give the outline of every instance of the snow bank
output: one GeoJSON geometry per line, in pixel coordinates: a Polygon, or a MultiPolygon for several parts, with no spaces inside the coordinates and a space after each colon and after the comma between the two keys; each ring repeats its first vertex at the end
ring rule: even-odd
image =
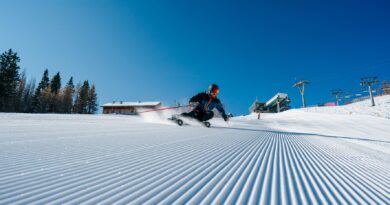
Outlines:
{"type": "Polygon", "coordinates": [[[374,107],[370,106],[370,101],[368,100],[344,106],[330,107],[315,107],[300,109],[293,109],[281,113],[267,114],[261,114],[261,119],[257,121],[257,114],[253,114],[234,118],[238,124],[242,123],[242,126],[249,126],[260,127],[264,129],[277,130],[289,132],[324,135],[328,135],[344,137],[370,139],[375,140],[390,141],[390,120],[382,116],[390,116],[390,96],[375,97],[377,106],[374,107]]]}
{"type": "Polygon", "coordinates": [[[375,104],[377,106],[371,106],[371,99],[369,99],[362,101],[346,105],[339,106],[325,107],[313,107],[301,109],[300,110],[307,112],[321,113],[334,114],[360,115],[368,115],[372,116],[385,118],[390,119],[390,95],[387,95],[383,96],[378,96],[374,98],[375,104]]]}

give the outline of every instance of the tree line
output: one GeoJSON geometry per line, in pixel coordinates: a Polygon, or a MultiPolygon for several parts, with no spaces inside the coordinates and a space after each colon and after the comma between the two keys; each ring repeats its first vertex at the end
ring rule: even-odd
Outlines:
{"type": "Polygon", "coordinates": [[[0,112],[11,112],[34,113],[69,113],[92,114],[96,112],[98,108],[96,88],[94,84],[89,84],[88,80],[85,81],[74,86],[73,77],[71,77],[65,86],[61,88],[61,77],[58,71],[50,80],[48,68],[44,72],[42,78],[37,87],[34,79],[27,82],[25,72],[24,70],[21,74],[19,65],[20,59],[16,52],[9,50],[1,54],[0,59],[0,112]]]}

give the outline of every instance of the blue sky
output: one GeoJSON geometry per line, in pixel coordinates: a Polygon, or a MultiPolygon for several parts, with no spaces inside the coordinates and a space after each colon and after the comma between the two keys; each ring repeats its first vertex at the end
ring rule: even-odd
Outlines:
{"type": "Polygon", "coordinates": [[[114,100],[133,101],[161,101],[169,105],[176,101],[184,102],[193,95],[206,89],[210,83],[217,83],[220,87],[220,97],[228,111],[236,115],[246,114],[251,103],[258,97],[260,101],[266,101],[278,92],[287,92],[292,100],[291,107],[299,107],[301,103],[298,89],[291,87],[296,79],[306,79],[311,81],[306,90],[306,100],[309,105],[332,101],[330,90],[338,88],[347,91],[360,92],[359,79],[366,76],[377,76],[382,80],[390,80],[390,3],[386,1],[177,1],[65,1],[57,0],[53,1],[1,1],[2,10],[0,40],[1,52],[11,48],[21,56],[21,67],[26,70],[28,79],[33,78],[39,81],[45,68],[48,68],[51,76],[57,72],[61,73],[63,85],[72,75],[76,82],[87,79],[96,85],[100,105],[114,100]]]}

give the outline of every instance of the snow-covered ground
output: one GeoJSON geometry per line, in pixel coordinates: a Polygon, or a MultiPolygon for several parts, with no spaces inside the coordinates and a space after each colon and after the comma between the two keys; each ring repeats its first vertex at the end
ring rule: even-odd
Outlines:
{"type": "Polygon", "coordinates": [[[295,109],[277,114],[261,114],[261,120],[257,121],[258,115],[255,114],[236,118],[238,119],[246,124],[252,124],[265,129],[272,129],[290,132],[324,135],[336,135],[341,137],[361,138],[388,141],[390,141],[390,132],[389,128],[390,114],[390,95],[375,97],[376,106],[372,107],[370,99],[364,101],[342,106],[326,107],[313,107],[301,109],[295,109]]]}
{"type": "Polygon", "coordinates": [[[255,115],[232,118],[229,126],[220,119],[213,119],[211,128],[206,128],[196,123],[190,126],[178,126],[149,113],[141,117],[133,116],[97,115],[14,114],[4,113],[0,114],[0,204],[61,204],[98,204],[146,204],[301,204],[329,203],[334,204],[390,204],[390,132],[389,107],[390,100],[389,96],[384,96],[377,100],[377,110],[382,110],[381,115],[375,115],[367,101],[340,107],[299,109],[276,114],[262,115],[259,121],[255,115]]]}
{"type": "Polygon", "coordinates": [[[374,101],[376,106],[371,106],[372,103],[370,99],[355,103],[347,105],[331,107],[313,107],[302,109],[303,111],[310,112],[320,113],[335,114],[359,115],[368,115],[377,117],[381,117],[385,118],[390,119],[390,95],[386,95],[382,96],[374,97],[374,101]]]}

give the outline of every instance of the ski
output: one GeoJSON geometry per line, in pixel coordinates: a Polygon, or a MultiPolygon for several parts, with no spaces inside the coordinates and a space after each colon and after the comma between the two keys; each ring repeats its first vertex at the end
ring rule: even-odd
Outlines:
{"type": "Polygon", "coordinates": [[[185,122],[184,118],[188,118],[188,120],[195,121],[199,122],[200,123],[204,126],[208,128],[211,126],[211,123],[207,121],[201,121],[187,117],[185,117],[178,115],[174,115],[171,117],[167,119],[173,121],[180,126],[185,125],[190,125],[190,123],[186,122],[185,122]]]}

